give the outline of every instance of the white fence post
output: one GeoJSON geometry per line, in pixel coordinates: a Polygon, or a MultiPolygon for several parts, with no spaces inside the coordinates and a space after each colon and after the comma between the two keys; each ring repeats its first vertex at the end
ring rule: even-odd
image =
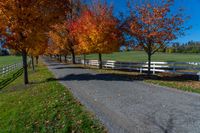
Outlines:
{"type": "Polygon", "coordinates": [[[176,63],[174,61],[173,66],[173,73],[177,72],[176,71],[176,63]]]}
{"type": "Polygon", "coordinates": [[[153,65],[153,74],[155,74],[155,62],[153,65]]]}
{"type": "Polygon", "coordinates": [[[1,69],[4,70],[2,72],[2,76],[6,75],[5,74],[5,68],[1,69]]]}
{"type": "Polygon", "coordinates": [[[142,72],[143,68],[141,66],[140,68],[140,72],[142,75],[142,72]]]}

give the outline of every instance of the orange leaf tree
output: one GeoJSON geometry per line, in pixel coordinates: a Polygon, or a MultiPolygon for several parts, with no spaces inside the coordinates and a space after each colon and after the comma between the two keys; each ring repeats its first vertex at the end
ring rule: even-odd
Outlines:
{"type": "Polygon", "coordinates": [[[54,55],[56,55],[60,53],[58,48],[57,45],[55,45],[52,39],[49,39],[47,51],[46,49],[45,54],[50,56],[51,57],[54,55]]]}
{"type": "Polygon", "coordinates": [[[68,11],[68,7],[69,3],[68,0],[0,0],[0,21],[1,27],[3,26],[4,27],[4,31],[7,31],[8,40],[6,44],[8,48],[14,49],[22,54],[23,59],[24,77],[24,84],[28,84],[27,60],[27,55],[30,49],[34,48],[37,43],[27,43],[32,39],[30,39],[33,34],[39,30],[41,31],[39,32],[45,32],[49,27],[52,23],[59,21],[59,20],[64,18],[67,11],[68,11]]]}
{"type": "Polygon", "coordinates": [[[53,45],[57,45],[57,54],[62,55],[66,55],[70,53],[72,56],[72,63],[75,64],[75,56],[76,50],[75,52],[75,47],[77,44],[76,37],[71,33],[71,29],[72,25],[79,16],[80,12],[81,13],[83,2],[82,4],[80,0],[72,0],[74,1],[70,1],[69,10],[69,11],[66,15],[66,19],[62,21],[63,22],[52,26],[53,28],[54,29],[49,32],[49,36],[53,43],[53,45]]]}
{"type": "Polygon", "coordinates": [[[61,60],[61,55],[66,55],[68,52],[68,48],[67,50],[65,46],[67,38],[67,37],[64,32],[62,32],[63,30],[62,29],[63,25],[57,25],[59,24],[53,26],[55,27],[53,29],[55,30],[50,31],[48,34],[49,38],[51,41],[51,43],[49,45],[49,50],[52,52],[49,54],[53,54],[56,55],[60,57],[60,62],[61,60]]]}
{"type": "Polygon", "coordinates": [[[45,54],[46,51],[48,47],[48,43],[45,41],[41,42],[38,42],[38,45],[36,49],[33,49],[29,52],[33,59],[34,56],[36,60],[36,64],[38,64],[38,62],[39,56],[45,54]]]}
{"type": "Polygon", "coordinates": [[[100,56],[104,53],[111,53],[115,51],[118,51],[121,45],[123,38],[121,31],[118,28],[118,20],[113,16],[112,7],[109,7],[107,4],[103,3],[103,4],[98,1],[99,2],[95,3],[93,7],[89,9],[89,8],[84,11],[81,16],[73,26],[72,31],[75,35],[76,33],[79,43],[77,47],[78,51],[84,54],[91,53],[98,53],[99,55],[99,67],[101,70],[102,66],[102,56],[100,56]]]}
{"type": "Polygon", "coordinates": [[[148,56],[148,75],[152,74],[151,73],[151,56],[160,49],[166,47],[167,43],[175,39],[180,35],[184,35],[183,34],[186,28],[184,28],[184,20],[183,16],[181,12],[177,13],[171,13],[171,7],[174,3],[173,0],[162,0],[162,4],[150,1],[149,2],[147,1],[141,5],[137,6],[138,5],[133,5],[129,2],[130,15],[122,26],[123,30],[130,36],[131,36],[134,41],[134,44],[137,44],[143,47],[148,56]]]}
{"type": "Polygon", "coordinates": [[[49,33],[49,37],[52,41],[52,45],[55,45],[56,46],[56,50],[55,48],[54,51],[55,54],[60,56],[61,55],[65,55],[65,56],[69,54],[69,52],[72,56],[72,60],[75,65],[75,46],[77,43],[74,36],[71,33],[70,27],[72,23],[71,20],[67,19],[69,20],[65,20],[65,22],[61,24],[57,24],[53,26],[53,31],[52,29],[49,33]]]}
{"type": "Polygon", "coordinates": [[[29,50],[28,55],[30,55],[31,59],[31,60],[33,71],[35,70],[34,63],[34,56],[36,59],[36,64],[38,64],[38,59],[40,55],[44,54],[46,50],[48,47],[47,42],[48,38],[47,37],[44,33],[44,32],[37,31],[36,33],[33,33],[29,39],[30,40],[26,43],[31,44],[33,43],[33,46],[35,47],[33,47],[29,50]]]}

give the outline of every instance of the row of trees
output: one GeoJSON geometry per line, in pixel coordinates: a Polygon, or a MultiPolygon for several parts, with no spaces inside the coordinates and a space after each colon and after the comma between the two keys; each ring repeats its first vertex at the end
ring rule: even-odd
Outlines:
{"type": "Polygon", "coordinates": [[[174,43],[166,49],[166,52],[171,53],[200,53],[200,42],[190,41],[189,42],[181,44],[177,42],[175,43],[174,43]]]}
{"type": "Polygon", "coordinates": [[[68,4],[69,6],[69,0],[13,0],[0,0],[0,27],[1,35],[6,36],[6,42],[5,47],[8,48],[13,49],[22,54],[23,61],[24,75],[24,83],[27,84],[29,83],[28,79],[27,62],[27,55],[38,55],[46,49],[47,47],[46,43],[48,42],[48,37],[47,39],[46,33],[50,30],[50,26],[64,19],[69,9],[68,4]]]}
{"type": "MultiPolygon", "coordinates": [[[[148,74],[150,74],[151,62],[151,56],[160,49],[165,48],[167,43],[177,38],[177,36],[182,35],[186,29],[183,26],[183,17],[181,13],[176,14],[172,13],[170,8],[173,4],[174,0],[169,0],[165,1],[163,0],[162,4],[155,2],[147,2],[140,5],[135,5],[136,1],[130,2],[128,6],[130,13],[128,17],[122,19],[121,21],[113,16],[112,7],[109,7],[107,4],[99,2],[93,4],[92,7],[85,7],[82,12],[77,15],[73,21],[66,21],[68,26],[61,25],[60,27],[65,27],[68,32],[69,36],[67,37],[73,38],[73,48],[75,49],[75,53],[80,54],[99,53],[99,68],[102,68],[102,62],[101,53],[110,53],[119,50],[121,45],[128,45],[128,47],[135,47],[135,45],[144,49],[148,56],[148,74]]],[[[53,42],[57,43],[62,46],[60,49],[64,50],[62,45],[69,46],[70,43],[62,43],[62,41],[59,42],[57,37],[51,35],[53,42]]],[[[60,40],[65,40],[61,33],[60,35],[56,34],[60,36],[60,40]]],[[[61,31],[59,32],[64,33],[59,28],[56,32],[61,31]]],[[[64,51],[60,51],[61,54],[64,51]]]]}
{"type": "Polygon", "coordinates": [[[121,21],[113,15],[113,7],[108,5],[104,2],[98,0],[89,5],[79,0],[14,0],[0,0],[0,22],[1,34],[7,37],[6,47],[13,49],[22,53],[24,68],[24,83],[28,84],[27,67],[27,55],[36,56],[41,54],[58,55],[67,55],[71,54],[73,58],[73,63],[75,63],[75,54],[82,54],[84,55],[92,53],[99,53],[99,68],[102,68],[102,59],[101,55],[104,53],[110,53],[118,50],[123,44],[131,47],[136,44],[144,49],[148,56],[149,67],[148,74],[150,74],[151,63],[151,56],[160,49],[164,47],[170,41],[177,38],[177,36],[182,35],[185,29],[183,26],[184,23],[182,14],[178,13],[176,14],[172,13],[170,8],[173,4],[173,0],[162,0],[162,3],[158,2],[147,1],[141,4],[137,5],[137,1],[133,0],[128,4],[129,11],[129,16],[123,17],[121,21]]]}
{"type": "Polygon", "coordinates": [[[89,7],[79,2],[73,6],[73,11],[71,11],[69,17],[62,23],[55,25],[53,30],[48,33],[52,43],[49,44],[49,53],[52,54],[62,54],[60,55],[72,54],[73,63],[75,63],[75,54],[84,54],[82,55],[93,53],[99,53],[99,68],[102,68],[102,59],[101,55],[105,53],[110,53],[119,50],[120,47],[124,39],[123,38],[122,32],[119,28],[119,23],[118,19],[113,16],[113,12],[112,8],[105,3],[101,3],[99,0],[90,7],[89,7]]]}

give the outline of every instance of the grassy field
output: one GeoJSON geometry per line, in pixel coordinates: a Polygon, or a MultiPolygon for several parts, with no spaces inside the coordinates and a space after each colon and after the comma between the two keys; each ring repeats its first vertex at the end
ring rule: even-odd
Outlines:
{"type": "Polygon", "coordinates": [[[0,90],[0,132],[30,132],[46,132],[50,133],[57,132],[74,132],[97,133],[106,132],[104,128],[100,125],[98,121],[94,119],[93,115],[86,111],[86,109],[77,101],[73,97],[69,90],[56,81],[55,81],[53,76],[44,65],[40,64],[37,68],[36,72],[29,71],[29,75],[31,83],[24,87],[22,75],[13,82],[6,87],[0,90]]]}
{"type": "Polygon", "coordinates": [[[4,76],[0,76],[0,90],[5,87],[11,83],[20,76],[22,75],[23,71],[22,67],[21,69],[18,69],[4,76]]]}
{"type": "MultiPolygon", "coordinates": [[[[147,61],[147,56],[145,52],[139,51],[133,51],[129,52],[116,52],[112,54],[103,54],[103,60],[109,60],[124,61],[141,62],[147,61]]],[[[152,56],[152,61],[158,61],[175,62],[200,62],[200,54],[172,54],[160,53],[156,53],[156,54],[152,56]]],[[[91,55],[87,55],[87,59],[98,59],[98,55],[97,54],[93,54],[91,55]]]]}
{"type": "Polygon", "coordinates": [[[22,57],[20,56],[0,56],[0,66],[12,64],[17,63],[22,61],[22,57]]]}

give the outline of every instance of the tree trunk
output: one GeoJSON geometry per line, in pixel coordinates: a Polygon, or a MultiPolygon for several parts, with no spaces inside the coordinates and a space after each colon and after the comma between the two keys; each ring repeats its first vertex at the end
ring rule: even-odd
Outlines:
{"type": "Polygon", "coordinates": [[[67,60],[67,56],[65,54],[64,59],[65,57],[65,63],[67,60]]]}
{"type": "Polygon", "coordinates": [[[99,69],[102,69],[102,54],[99,53],[99,69]]]}
{"type": "Polygon", "coordinates": [[[58,54],[57,57],[58,62],[60,59],[58,54]]]}
{"type": "Polygon", "coordinates": [[[32,70],[35,71],[34,61],[34,57],[32,55],[31,58],[32,70]]]}
{"type": "Polygon", "coordinates": [[[84,54],[84,67],[86,67],[86,54],[84,54]]]}
{"type": "Polygon", "coordinates": [[[24,84],[27,85],[29,83],[28,78],[28,71],[27,58],[27,54],[24,50],[22,53],[23,66],[24,72],[24,84]]]}
{"type": "Polygon", "coordinates": [[[39,56],[34,57],[36,58],[36,63],[38,66],[38,62],[39,56]]]}
{"type": "Polygon", "coordinates": [[[148,73],[147,73],[149,77],[151,74],[151,55],[152,54],[148,53],[148,73]]]}
{"type": "Polygon", "coordinates": [[[59,55],[59,61],[62,62],[62,55],[59,55]]]}
{"type": "Polygon", "coordinates": [[[75,58],[75,54],[73,50],[72,55],[72,64],[76,64],[75,58]]]}

